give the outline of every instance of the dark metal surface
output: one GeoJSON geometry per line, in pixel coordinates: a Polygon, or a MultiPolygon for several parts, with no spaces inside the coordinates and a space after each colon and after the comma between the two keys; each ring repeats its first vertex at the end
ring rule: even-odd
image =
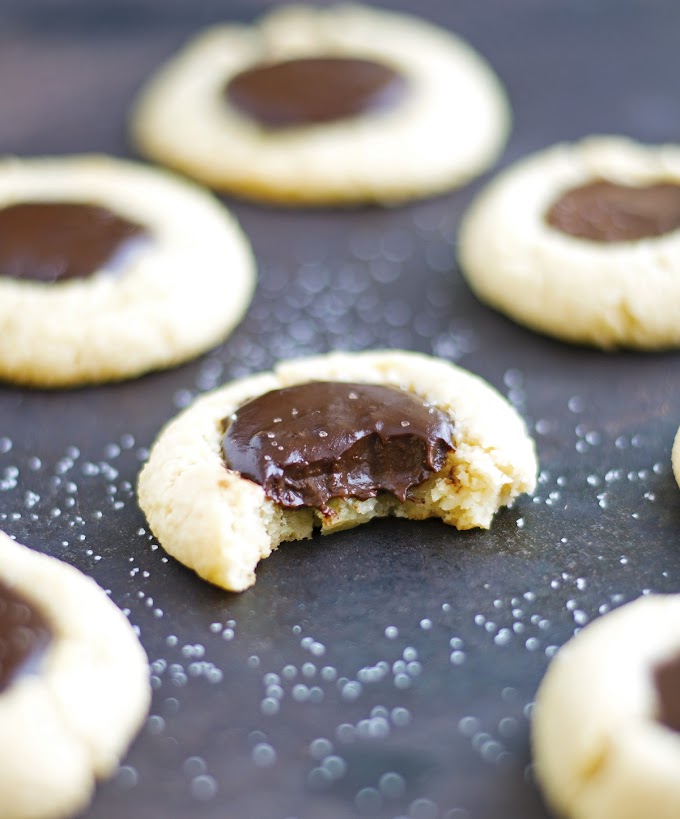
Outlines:
{"type": "MultiPolygon", "coordinates": [[[[154,697],[150,717],[114,780],[99,787],[88,818],[342,819],[359,815],[426,819],[545,819],[547,815],[529,774],[529,707],[550,655],[584,622],[646,590],[677,591],[680,574],[680,497],[670,469],[670,446],[680,419],[680,358],[676,355],[605,354],[571,347],[531,334],[474,301],[454,262],[457,222],[476,185],[446,197],[388,211],[290,212],[233,203],[252,240],[262,269],[259,288],[248,317],[225,345],[190,365],[120,385],[56,393],[0,388],[0,526],[20,540],[64,559],[93,575],[131,615],[153,664],[154,697]],[[141,460],[160,426],[194,395],[231,377],[266,368],[277,358],[338,347],[356,349],[375,346],[405,347],[440,354],[482,374],[511,398],[535,432],[543,472],[537,495],[500,514],[490,532],[459,533],[436,522],[384,521],[308,543],[287,545],[261,565],[256,586],[241,596],[220,592],[164,556],[147,533],[132,490],[141,460]]],[[[674,2],[433,0],[421,3],[420,14],[459,31],[485,53],[507,83],[515,111],[515,128],[503,163],[556,140],[596,132],[622,132],[652,142],[680,137],[679,58],[680,5],[674,2]]],[[[104,151],[126,155],[125,116],[132,94],[148,73],[199,25],[228,16],[246,19],[262,10],[266,3],[62,2],[3,0],[0,21],[0,151],[18,153],[104,151]]]]}

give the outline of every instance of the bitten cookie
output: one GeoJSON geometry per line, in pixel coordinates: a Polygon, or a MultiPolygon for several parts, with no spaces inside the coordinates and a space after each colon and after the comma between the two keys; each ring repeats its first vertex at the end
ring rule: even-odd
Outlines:
{"type": "Polygon", "coordinates": [[[165,427],[156,441],[138,482],[139,502],[163,548],[204,578],[229,590],[241,591],[255,582],[255,565],[283,541],[310,537],[315,526],[325,534],[386,515],[422,519],[435,516],[460,529],[489,526],[496,510],[534,487],[537,466],[533,446],[518,415],[503,398],[479,378],[447,362],[414,353],[394,352],[339,353],[280,363],[273,371],[235,381],[201,398],[165,427]]]}
{"type": "Polygon", "coordinates": [[[74,157],[0,160],[0,379],[28,385],[56,387],[126,378],[182,362],[221,342],[239,320],[249,304],[256,276],[248,242],[230,215],[210,194],[166,172],[103,156],[74,157]]]}
{"type": "Polygon", "coordinates": [[[460,265],[472,289],[482,300],[535,330],[570,341],[607,348],[626,347],[650,349],[680,346],[680,324],[676,318],[680,296],[680,146],[644,146],[619,137],[592,137],[575,144],[561,144],[523,160],[500,174],[477,198],[463,220],[460,233],[460,265]]]}
{"type": "Polygon", "coordinates": [[[90,800],[96,779],[107,777],[115,768],[146,713],[150,698],[147,658],[126,618],[91,579],[64,563],[20,546],[0,531],[0,736],[0,816],[4,819],[44,819],[69,816],[82,809],[90,800]]]}
{"type": "Polygon", "coordinates": [[[501,84],[482,57],[453,34],[413,17],[348,4],[323,9],[294,4],[269,13],[254,26],[220,25],[201,34],[150,80],[137,102],[132,119],[133,140],[145,155],[178,168],[207,184],[251,198],[287,204],[346,204],[370,201],[389,203],[438,192],[463,184],[493,163],[504,145],[509,128],[510,112],[501,84]]]}
{"type": "Polygon", "coordinates": [[[532,732],[536,774],[550,804],[562,815],[576,819],[677,819],[680,811],[680,595],[643,597],[590,624],[557,653],[537,693],[532,732]]]}

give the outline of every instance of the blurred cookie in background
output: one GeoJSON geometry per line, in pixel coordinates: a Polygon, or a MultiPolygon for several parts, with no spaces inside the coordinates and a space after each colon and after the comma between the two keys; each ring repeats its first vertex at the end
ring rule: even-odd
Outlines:
{"type": "Polygon", "coordinates": [[[437,193],[463,184],[493,164],[506,142],[511,113],[502,85],[484,59],[456,35],[415,17],[350,4],[322,8],[292,4],[273,11],[251,26],[230,24],[213,27],[200,35],[147,82],[134,108],[131,125],[134,142],[146,156],[179,169],[210,186],[245,197],[288,205],[329,205],[374,202],[388,204],[437,193]]]}
{"type": "Polygon", "coordinates": [[[676,316],[680,300],[680,147],[675,145],[646,146],[622,137],[602,136],[558,145],[523,159],[499,174],[475,200],[461,223],[459,246],[460,266],[474,292],[484,301],[534,330],[572,342],[607,348],[663,349],[680,346],[680,325],[676,316]]]}
{"type": "Polygon", "coordinates": [[[603,616],[579,632],[555,656],[539,688],[533,717],[532,738],[536,775],[550,805],[561,815],[573,819],[675,819],[680,813],[680,781],[677,775],[680,764],[680,595],[648,595],[603,616]]]}
{"type": "Polygon", "coordinates": [[[0,159],[0,379],[31,386],[60,387],[128,378],[188,360],[222,341],[246,311],[255,285],[255,268],[249,243],[227,210],[211,195],[190,182],[164,171],[102,155],[0,159]]]}
{"type": "Polygon", "coordinates": [[[145,716],[151,699],[147,658],[129,622],[98,585],[67,564],[19,545],[0,531],[0,734],[5,738],[0,748],[0,816],[4,819],[46,819],[69,816],[83,809],[91,798],[96,781],[112,774],[145,716]]]}

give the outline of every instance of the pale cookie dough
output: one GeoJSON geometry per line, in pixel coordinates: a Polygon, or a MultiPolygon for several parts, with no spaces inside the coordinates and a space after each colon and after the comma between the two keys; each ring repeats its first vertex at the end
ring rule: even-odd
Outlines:
{"type": "Polygon", "coordinates": [[[498,507],[509,504],[518,494],[534,490],[537,465],[533,445],[519,416],[496,391],[479,378],[447,362],[415,353],[388,352],[342,353],[282,362],[273,371],[235,381],[201,398],[165,427],[156,441],[138,482],[139,502],[163,548],[208,581],[237,592],[255,583],[255,566],[283,541],[309,538],[317,525],[324,534],[388,515],[421,519],[435,516],[460,529],[489,526],[498,507]],[[261,486],[228,469],[222,457],[222,420],[247,401],[272,390],[312,381],[339,381],[398,386],[409,391],[454,417],[456,450],[448,455],[444,468],[412,491],[412,499],[402,503],[388,493],[362,502],[351,498],[330,500],[330,515],[308,508],[290,511],[267,499],[261,486]]]}
{"type": "Polygon", "coordinates": [[[661,707],[655,681],[655,668],[680,656],[680,595],[643,597],[590,624],[557,653],[538,691],[533,719],[532,736],[536,772],[549,803],[562,816],[578,819],[674,819],[680,816],[680,733],[657,720],[661,707]]]}
{"type": "Polygon", "coordinates": [[[5,819],[44,819],[69,816],[81,810],[91,798],[96,780],[111,775],[147,712],[150,696],[147,658],[126,618],[93,581],[65,563],[20,546],[0,531],[0,580],[40,613],[53,632],[39,667],[12,680],[0,693],[0,818],[5,819]]]}
{"type": "Polygon", "coordinates": [[[295,4],[269,13],[254,26],[221,25],[204,32],[152,78],[140,96],[132,117],[133,140],[145,155],[178,168],[207,184],[248,197],[288,204],[348,204],[368,201],[391,203],[438,192],[463,184],[493,163],[505,144],[511,115],[501,84],[482,57],[453,34],[414,17],[348,4],[322,9],[295,4]],[[266,129],[225,102],[222,89],[229,78],[258,63],[318,55],[365,58],[394,68],[407,79],[408,95],[393,108],[320,125],[266,129]]]}
{"type": "Polygon", "coordinates": [[[620,347],[651,349],[680,346],[680,323],[677,319],[677,309],[680,304],[680,230],[635,241],[604,243],[571,236],[547,224],[544,217],[551,205],[566,191],[601,179],[627,186],[646,186],[658,183],[680,183],[680,147],[672,145],[644,146],[620,137],[591,137],[575,144],[561,144],[522,160],[500,174],[476,199],[461,223],[459,257],[462,270],[475,293],[485,302],[533,329],[571,342],[591,344],[606,349],[620,347]]]}
{"type": "Polygon", "coordinates": [[[680,487],[680,428],[675,437],[672,449],[672,468],[677,483],[680,487]]]}
{"type": "Polygon", "coordinates": [[[121,160],[99,156],[78,156],[65,158],[0,159],[0,208],[23,202],[71,202],[102,206],[149,229],[152,240],[126,261],[123,269],[113,272],[102,269],[87,277],[48,283],[10,278],[0,270],[0,379],[28,385],[56,387],[126,378],[188,360],[222,341],[241,318],[250,301],[256,276],[249,244],[231,216],[211,195],[172,174],[121,160]]]}

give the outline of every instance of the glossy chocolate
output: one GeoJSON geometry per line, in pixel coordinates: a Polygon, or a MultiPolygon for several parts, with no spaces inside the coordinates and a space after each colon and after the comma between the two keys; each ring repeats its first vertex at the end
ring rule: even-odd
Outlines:
{"type": "Polygon", "coordinates": [[[405,502],[411,488],[419,485],[444,465],[448,453],[454,449],[454,424],[450,417],[412,394],[394,387],[349,383],[313,382],[266,393],[242,406],[225,424],[223,451],[227,466],[263,486],[268,497],[287,508],[312,507],[326,512],[328,499],[339,497],[350,497],[365,500],[385,491],[405,502]]]}
{"type": "Polygon", "coordinates": [[[364,113],[385,110],[398,104],[405,94],[406,82],[403,76],[388,66],[365,59],[316,56],[259,64],[234,76],[225,86],[226,99],[243,114],[270,128],[312,125],[344,119],[364,113]]]}
{"type": "Polygon", "coordinates": [[[143,227],[120,217],[103,207],[71,202],[22,202],[0,208],[0,276],[50,283],[68,279],[86,277],[104,268],[114,272],[124,265],[130,254],[138,249],[140,243],[148,240],[148,233],[143,227]]]}
{"type": "Polygon", "coordinates": [[[574,236],[604,243],[624,242],[659,236],[680,228],[680,185],[668,183],[637,187],[625,186],[601,180],[567,191],[553,204],[546,215],[546,222],[563,232],[574,236]]]}
{"type": "Polygon", "coordinates": [[[657,666],[654,671],[654,678],[657,691],[658,703],[657,719],[664,725],[674,731],[680,732],[680,654],[657,666]]]}
{"type": "Polygon", "coordinates": [[[0,580],[0,693],[19,677],[38,672],[44,655],[52,636],[51,630],[43,615],[23,597],[0,580]]]}

